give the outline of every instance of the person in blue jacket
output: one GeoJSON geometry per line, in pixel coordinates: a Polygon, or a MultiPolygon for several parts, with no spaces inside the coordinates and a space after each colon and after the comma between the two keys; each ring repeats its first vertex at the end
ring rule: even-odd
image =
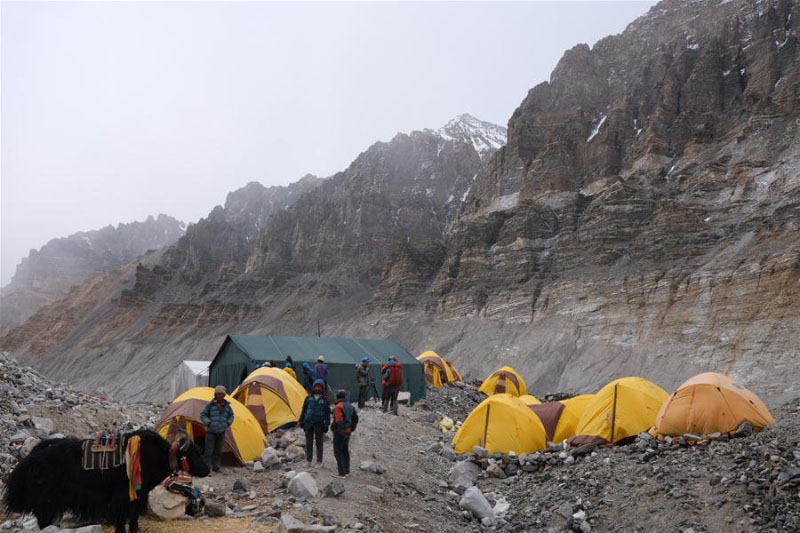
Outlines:
{"type": "Polygon", "coordinates": [[[323,438],[328,429],[330,422],[330,405],[324,392],[324,382],[318,378],[314,383],[312,391],[305,399],[301,412],[299,420],[305,432],[306,442],[306,456],[307,466],[311,465],[314,443],[316,443],[316,449],[317,468],[322,467],[323,455],[323,438]]]}
{"type": "Polygon", "coordinates": [[[318,380],[322,380],[324,385],[324,393],[327,397],[328,385],[328,367],[322,354],[317,358],[317,362],[314,367],[315,377],[318,380]]]}
{"type": "Polygon", "coordinates": [[[226,394],[226,390],[224,386],[218,385],[215,389],[214,399],[205,406],[201,413],[201,420],[206,429],[205,442],[205,459],[208,465],[215,473],[220,471],[222,449],[227,429],[233,424],[234,418],[234,413],[229,401],[225,399],[226,394]]]}

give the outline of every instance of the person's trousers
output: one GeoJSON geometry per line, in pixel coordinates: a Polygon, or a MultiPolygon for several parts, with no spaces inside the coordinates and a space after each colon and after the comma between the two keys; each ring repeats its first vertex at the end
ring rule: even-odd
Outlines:
{"type": "Polygon", "coordinates": [[[358,406],[359,409],[364,409],[367,397],[367,391],[368,385],[359,385],[358,406]]]}
{"type": "Polygon", "coordinates": [[[221,460],[222,448],[224,443],[225,433],[216,433],[206,432],[205,439],[205,460],[210,468],[219,468],[221,464],[221,460]]]}
{"type": "Polygon", "coordinates": [[[383,412],[387,412],[387,409],[391,406],[392,413],[396,415],[398,414],[398,401],[399,387],[385,387],[384,391],[382,408],[383,412]]]}
{"type": "Polygon", "coordinates": [[[323,461],[323,437],[326,429],[324,424],[316,424],[309,429],[305,429],[306,445],[306,460],[310,462],[313,456],[314,443],[316,442],[316,454],[317,462],[320,463],[323,461]]]}
{"type": "Polygon", "coordinates": [[[338,472],[339,475],[345,475],[349,474],[350,468],[349,435],[341,435],[335,432],[333,439],[334,455],[336,459],[338,472]]]}

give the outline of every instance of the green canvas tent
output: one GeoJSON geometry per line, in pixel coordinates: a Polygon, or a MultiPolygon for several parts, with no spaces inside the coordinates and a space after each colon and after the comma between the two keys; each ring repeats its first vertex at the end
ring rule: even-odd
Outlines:
{"type": "Polygon", "coordinates": [[[377,391],[381,393],[380,369],[390,356],[396,356],[402,365],[404,372],[404,385],[402,390],[410,392],[412,402],[425,396],[424,366],[398,343],[390,340],[326,337],[285,337],[233,335],[227,336],[209,367],[209,386],[224,385],[229,392],[241,383],[247,375],[267,361],[282,367],[287,355],[292,357],[298,377],[302,379],[300,366],[306,361],[313,367],[319,355],[323,355],[329,369],[328,385],[334,390],[345,389],[349,391],[351,400],[355,401],[358,394],[355,367],[363,357],[369,357],[371,362],[370,376],[375,380],[377,391]]]}

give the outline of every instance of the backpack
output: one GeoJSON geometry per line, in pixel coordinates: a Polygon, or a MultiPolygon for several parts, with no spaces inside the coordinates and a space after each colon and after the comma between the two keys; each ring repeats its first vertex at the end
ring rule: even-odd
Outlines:
{"type": "Polygon", "coordinates": [[[351,433],[355,431],[359,421],[358,415],[356,410],[352,408],[352,414],[350,424],[350,429],[351,433]]]}
{"type": "Polygon", "coordinates": [[[305,425],[312,425],[325,422],[326,408],[324,397],[317,399],[311,395],[309,398],[304,420],[303,421],[305,425]]]}
{"type": "Polygon", "coordinates": [[[398,364],[393,364],[389,369],[389,378],[386,386],[393,387],[398,387],[402,385],[403,381],[403,373],[402,366],[398,364]]]}

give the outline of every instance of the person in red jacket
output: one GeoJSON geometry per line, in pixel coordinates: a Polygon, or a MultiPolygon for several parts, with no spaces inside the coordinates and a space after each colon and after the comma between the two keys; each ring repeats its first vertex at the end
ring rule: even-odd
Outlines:
{"type": "Polygon", "coordinates": [[[384,391],[382,409],[385,414],[391,404],[392,414],[398,415],[398,395],[403,383],[403,370],[401,365],[396,357],[392,356],[387,364],[382,372],[382,382],[384,391]]]}

